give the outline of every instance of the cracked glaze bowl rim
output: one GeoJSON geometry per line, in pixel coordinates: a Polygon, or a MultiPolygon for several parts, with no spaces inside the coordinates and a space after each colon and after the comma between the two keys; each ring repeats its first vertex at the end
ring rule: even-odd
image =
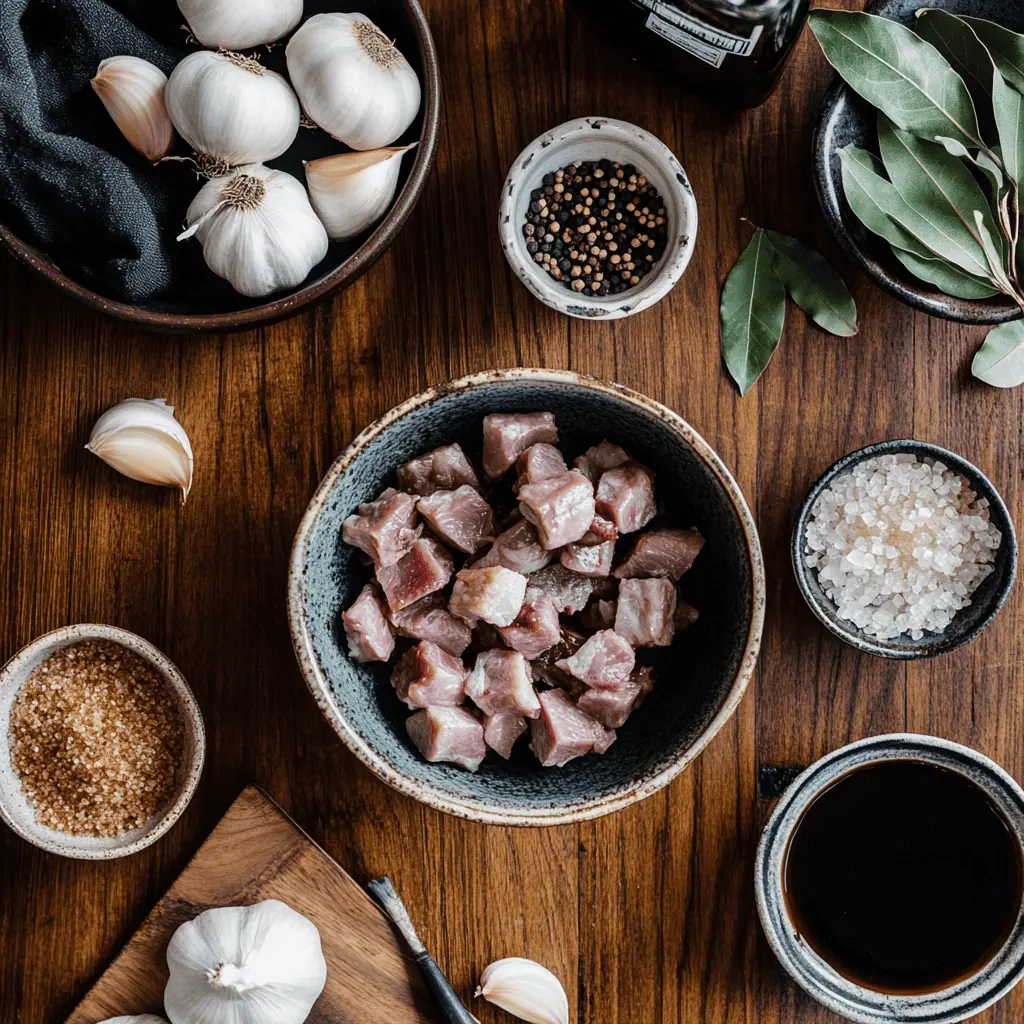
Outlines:
{"type": "Polygon", "coordinates": [[[402,402],[362,431],[332,464],[313,497],[298,527],[289,565],[287,613],[293,646],[304,680],[326,719],[352,753],[381,780],[401,793],[454,816],[487,824],[526,826],[547,826],[581,822],[606,815],[641,801],[666,786],[690,764],[732,716],[740,702],[753,675],[762,638],[766,592],[763,559],[756,525],[738,484],[713,448],[679,415],[657,401],[621,385],[566,370],[515,368],[479,372],[433,387],[402,402]],[[751,610],[743,649],[724,699],[703,731],[668,766],[638,780],[629,788],[589,798],[569,807],[558,806],[513,808],[477,796],[456,797],[434,784],[412,776],[393,765],[369,744],[335,701],[330,684],[317,657],[305,606],[305,573],[311,533],[332,492],[346,472],[370,444],[409,414],[455,392],[482,388],[503,382],[548,383],[609,395],[664,423],[694,452],[723,488],[735,513],[750,563],[751,610]]]}

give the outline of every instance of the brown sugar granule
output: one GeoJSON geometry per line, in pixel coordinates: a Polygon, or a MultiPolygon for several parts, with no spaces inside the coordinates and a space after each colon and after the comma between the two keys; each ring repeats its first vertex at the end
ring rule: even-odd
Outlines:
{"type": "Polygon", "coordinates": [[[20,777],[24,794],[41,824],[67,834],[112,837],[141,826],[172,796],[184,742],[180,716],[164,681],[142,658],[120,645],[109,641],[86,641],[57,651],[33,671],[18,693],[11,710],[9,733],[13,766],[20,777]]]}

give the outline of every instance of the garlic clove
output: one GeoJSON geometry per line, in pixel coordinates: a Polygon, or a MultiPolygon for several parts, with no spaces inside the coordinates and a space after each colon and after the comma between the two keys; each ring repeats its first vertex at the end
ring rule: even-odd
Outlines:
{"type": "Polygon", "coordinates": [[[325,131],[354,149],[367,150],[388,146],[401,136],[412,123],[421,107],[421,87],[417,75],[404,56],[382,30],[362,13],[323,13],[309,18],[292,37],[286,48],[287,67],[292,83],[308,116],[325,131]]]}
{"type": "Polygon", "coordinates": [[[183,503],[187,498],[192,484],[194,463],[192,448],[185,430],[174,417],[174,409],[163,399],[150,400],[131,398],[108,410],[97,420],[86,448],[117,471],[134,480],[155,485],[181,488],[183,503]]]}
{"type": "Polygon", "coordinates": [[[406,146],[345,153],[313,160],[304,165],[311,203],[331,239],[344,240],[360,234],[381,217],[391,204],[397,189],[402,155],[414,148],[416,143],[406,146]]]}
{"type": "Polygon", "coordinates": [[[116,1017],[100,1023],[103,1024],[167,1024],[165,1019],[156,1015],[150,1014],[141,1014],[116,1017]]]}
{"type": "Polygon", "coordinates": [[[176,0],[195,38],[205,47],[217,49],[238,50],[274,42],[289,34],[301,20],[304,0],[176,0]]]}
{"type": "Polygon", "coordinates": [[[133,56],[114,56],[101,62],[91,84],[107,111],[130,144],[149,161],[155,162],[165,157],[172,147],[174,130],[165,105],[165,88],[168,80],[164,72],[149,62],[133,56]]]}
{"type": "Polygon", "coordinates": [[[545,967],[529,959],[514,957],[495,961],[485,969],[475,995],[484,999],[531,1024],[569,1024],[569,1011],[567,995],[558,978],[545,967]]]}

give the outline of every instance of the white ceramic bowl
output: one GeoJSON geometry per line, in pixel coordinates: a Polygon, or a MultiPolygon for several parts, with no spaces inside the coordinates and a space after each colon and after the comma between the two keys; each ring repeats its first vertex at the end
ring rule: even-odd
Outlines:
{"type": "Polygon", "coordinates": [[[659,139],[637,126],[624,121],[599,117],[584,117],[561,124],[533,141],[515,160],[503,187],[499,218],[499,233],[503,251],[513,269],[529,290],[549,307],[571,316],[590,319],[616,319],[637,313],[661,300],[679,280],[692,256],[697,232],[698,210],[688,178],[676,157],[659,139]],[[604,297],[586,296],[566,288],[564,284],[551,278],[528,251],[522,231],[532,190],[538,187],[544,175],[569,165],[603,159],[632,164],[657,188],[665,203],[670,234],[665,252],[653,271],[632,289],[604,297]]]}
{"type": "Polygon", "coordinates": [[[113,859],[136,853],[154,842],[169,830],[187,806],[199,781],[205,757],[205,731],[199,707],[185,679],[175,665],[152,644],[133,633],[116,627],[96,624],[79,624],[64,627],[39,637],[15,654],[0,672],[0,818],[13,830],[29,842],[49,852],[74,859],[93,860],[113,859]],[[177,707],[184,732],[183,756],[172,798],[143,826],[112,838],[69,835],[40,825],[23,794],[20,780],[12,766],[8,739],[11,709],[17,693],[34,669],[56,651],[87,640],[105,640],[120,644],[146,661],[163,680],[177,707]]]}

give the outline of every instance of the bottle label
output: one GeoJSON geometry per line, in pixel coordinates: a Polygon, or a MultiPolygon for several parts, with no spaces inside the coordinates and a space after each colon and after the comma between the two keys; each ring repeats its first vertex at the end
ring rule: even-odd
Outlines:
{"type": "Polygon", "coordinates": [[[747,57],[751,55],[762,33],[763,26],[758,25],[754,27],[750,36],[746,37],[726,32],[684,13],[674,6],[659,0],[638,0],[642,5],[651,11],[645,24],[649,30],[715,68],[720,68],[726,56],[747,57]]]}

